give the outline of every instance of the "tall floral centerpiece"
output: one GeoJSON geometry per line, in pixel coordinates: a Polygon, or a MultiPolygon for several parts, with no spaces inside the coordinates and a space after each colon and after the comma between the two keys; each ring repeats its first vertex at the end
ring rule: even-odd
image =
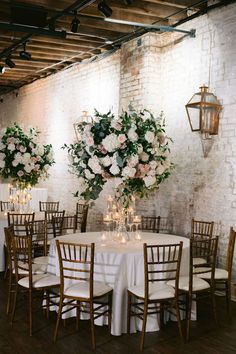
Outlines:
{"type": "Polygon", "coordinates": [[[143,110],[138,112],[130,106],[128,111],[125,111],[117,118],[110,112],[104,115],[95,110],[95,115],[92,121],[83,121],[77,124],[77,136],[78,142],[63,147],[67,149],[70,156],[70,166],[71,172],[78,176],[78,190],[74,195],[88,201],[97,199],[106,182],[111,179],[115,179],[116,191],[116,197],[119,202],[126,210],[133,196],[140,198],[146,197],[152,191],[158,187],[158,185],[170,175],[173,165],[169,159],[169,144],[170,138],[166,137],[164,128],[165,124],[162,112],[157,118],[149,110],[143,110]]]}
{"type": "Polygon", "coordinates": [[[40,179],[44,179],[48,177],[48,170],[55,162],[53,158],[52,146],[50,144],[46,145],[40,144],[38,140],[40,132],[34,128],[30,128],[28,131],[24,131],[18,124],[14,123],[14,125],[6,128],[1,131],[0,138],[0,176],[6,179],[10,179],[16,192],[10,195],[11,200],[16,204],[20,204],[24,205],[30,197],[29,191],[31,187],[36,185],[40,179]]]}

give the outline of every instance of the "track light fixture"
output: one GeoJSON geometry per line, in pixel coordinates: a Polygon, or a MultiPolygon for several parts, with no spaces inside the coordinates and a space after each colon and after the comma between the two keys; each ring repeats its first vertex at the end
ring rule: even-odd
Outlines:
{"type": "Polygon", "coordinates": [[[13,68],[17,65],[9,58],[11,57],[7,57],[5,60],[6,65],[10,68],[13,68]]]}
{"type": "Polygon", "coordinates": [[[21,59],[26,60],[31,60],[31,54],[28,52],[26,52],[26,43],[24,43],[23,51],[20,51],[19,55],[21,59]]]}
{"type": "Polygon", "coordinates": [[[112,14],[112,9],[107,5],[105,1],[101,1],[98,5],[98,10],[106,17],[110,17],[112,14]]]}
{"type": "Polygon", "coordinates": [[[74,11],[74,17],[71,23],[71,32],[76,33],[78,32],[79,24],[80,26],[80,21],[77,16],[77,11],[74,11]]]}
{"type": "Polygon", "coordinates": [[[4,74],[5,70],[5,67],[4,66],[0,66],[0,74],[4,74]]]}

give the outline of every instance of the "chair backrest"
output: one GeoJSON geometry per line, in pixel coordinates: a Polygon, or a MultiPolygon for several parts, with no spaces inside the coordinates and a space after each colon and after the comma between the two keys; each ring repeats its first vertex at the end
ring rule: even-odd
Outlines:
{"type": "Polygon", "coordinates": [[[14,234],[13,227],[11,226],[4,228],[5,240],[6,247],[8,259],[8,263],[7,265],[9,268],[9,272],[12,274],[14,267],[14,257],[12,243],[13,238],[14,234]]]}
{"type": "Polygon", "coordinates": [[[177,294],[178,288],[180,270],[180,266],[181,258],[182,254],[183,242],[175,244],[155,245],[147,245],[145,242],[143,246],[144,260],[144,270],[145,298],[147,298],[149,291],[149,287],[150,283],[159,282],[165,282],[171,280],[175,280],[175,290],[177,294]]]}
{"type": "MultiPolygon", "coordinates": [[[[48,239],[51,238],[55,237],[60,235],[60,233],[56,234],[58,233],[55,234],[55,226],[53,226],[53,219],[56,218],[64,218],[65,212],[65,210],[61,211],[45,211],[45,218],[47,225],[47,231],[48,239]]],[[[57,228],[56,230],[58,230],[57,228]]]]}
{"type": "Polygon", "coordinates": [[[34,257],[42,256],[46,256],[48,252],[47,239],[47,225],[46,220],[34,220],[34,221],[27,223],[26,224],[26,229],[27,235],[30,235],[32,240],[32,246],[34,253],[34,257]]]}
{"type": "Polygon", "coordinates": [[[59,211],[59,202],[45,202],[39,201],[39,210],[42,211],[59,211]]]}
{"type": "Polygon", "coordinates": [[[192,218],[191,227],[191,237],[202,238],[206,237],[211,238],[213,234],[214,222],[200,221],[193,219],[192,218]]]}
{"type": "Polygon", "coordinates": [[[32,287],[32,257],[33,259],[32,252],[33,252],[32,247],[32,240],[31,235],[17,236],[14,235],[13,238],[12,242],[14,258],[14,266],[15,270],[16,282],[21,278],[25,276],[29,276],[29,287],[32,287]]]}
{"type": "Polygon", "coordinates": [[[89,284],[89,288],[90,298],[94,297],[93,296],[93,285],[94,263],[94,251],[95,247],[94,243],[88,244],[80,244],[61,242],[56,239],[56,243],[58,254],[60,273],[61,292],[64,292],[65,279],[69,282],[77,281],[88,282],[89,284]]]}
{"type": "Polygon", "coordinates": [[[162,217],[161,215],[160,220],[159,231],[160,233],[164,233],[169,234],[173,232],[173,226],[170,222],[169,218],[167,217],[162,217]]]}
{"type": "Polygon", "coordinates": [[[89,205],[87,204],[83,204],[77,203],[76,206],[77,223],[77,227],[76,228],[82,232],[86,232],[87,221],[88,211],[89,205]]]}
{"type": "Polygon", "coordinates": [[[54,217],[52,218],[52,222],[54,233],[54,237],[55,237],[68,234],[71,233],[75,233],[77,228],[77,215],[68,215],[70,216],[54,217]]]}
{"type": "Polygon", "coordinates": [[[157,233],[159,233],[160,227],[160,221],[161,217],[159,216],[155,217],[143,216],[141,218],[141,230],[144,231],[149,231],[157,233]]]}
{"type": "Polygon", "coordinates": [[[0,208],[1,212],[8,211],[14,211],[14,204],[12,202],[6,201],[0,201],[0,208]]]}
{"type": "Polygon", "coordinates": [[[12,213],[8,212],[7,217],[8,215],[8,226],[13,226],[15,236],[16,235],[26,235],[26,223],[28,223],[34,221],[35,213],[12,213]]]}
{"type": "Polygon", "coordinates": [[[228,270],[228,279],[231,279],[232,273],[233,260],[235,244],[236,235],[236,231],[231,226],[230,230],[228,246],[227,253],[226,269],[228,270]]]}
{"type": "Polygon", "coordinates": [[[207,273],[211,272],[211,284],[213,287],[214,281],[215,269],[216,265],[216,261],[218,245],[218,236],[213,238],[190,238],[190,253],[189,274],[190,284],[189,288],[192,292],[192,280],[194,275],[200,274],[207,273]],[[205,264],[193,265],[193,258],[201,258],[206,260],[205,264]]]}

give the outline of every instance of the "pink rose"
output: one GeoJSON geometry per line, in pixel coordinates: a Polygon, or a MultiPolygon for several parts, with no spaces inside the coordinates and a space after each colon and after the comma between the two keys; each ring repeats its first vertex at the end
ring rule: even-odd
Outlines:
{"type": "Polygon", "coordinates": [[[11,137],[7,138],[7,143],[10,144],[14,144],[15,142],[15,138],[14,137],[11,137]]]}
{"type": "Polygon", "coordinates": [[[94,145],[94,141],[93,137],[89,137],[86,139],[86,143],[89,147],[90,146],[94,145]]]}
{"type": "Polygon", "coordinates": [[[162,146],[165,142],[165,138],[166,138],[164,134],[163,134],[158,137],[158,141],[162,146]]]}
{"type": "Polygon", "coordinates": [[[150,166],[147,164],[138,164],[137,169],[136,177],[137,177],[141,178],[145,176],[150,169],[150,166]]]}
{"type": "Polygon", "coordinates": [[[24,172],[21,170],[20,169],[17,173],[18,176],[20,177],[24,175],[24,172]]]}
{"type": "Polygon", "coordinates": [[[118,140],[122,145],[126,140],[126,138],[125,134],[121,134],[119,135],[118,136],[118,140]]]}
{"type": "Polygon", "coordinates": [[[107,151],[101,143],[98,147],[99,151],[104,154],[107,154],[107,151]]]}
{"type": "Polygon", "coordinates": [[[107,172],[103,172],[102,175],[103,179],[106,180],[110,179],[111,177],[111,175],[107,172]]]}

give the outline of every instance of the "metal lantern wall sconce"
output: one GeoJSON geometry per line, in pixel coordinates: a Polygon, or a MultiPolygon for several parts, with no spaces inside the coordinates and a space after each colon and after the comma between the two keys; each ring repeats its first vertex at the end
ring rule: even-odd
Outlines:
{"type": "MultiPolygon", "coordinates": [[[[222,106],[216,96],[212,93],[208,92],[208,88],[209,87],[205,86],[200,87],[200,92],[194,94],[186,105],[186,109],[190,126],[193,132],[200,132],[202,140],[211,139],[213,136],[218,134],[219,122],[219,115],[222,109],[222,106]]],[[[204,151],[203,150],[205,158],[209,152],[204,151]]],[[[204,145],[202,149],[204,150],[204,145]]]]}

